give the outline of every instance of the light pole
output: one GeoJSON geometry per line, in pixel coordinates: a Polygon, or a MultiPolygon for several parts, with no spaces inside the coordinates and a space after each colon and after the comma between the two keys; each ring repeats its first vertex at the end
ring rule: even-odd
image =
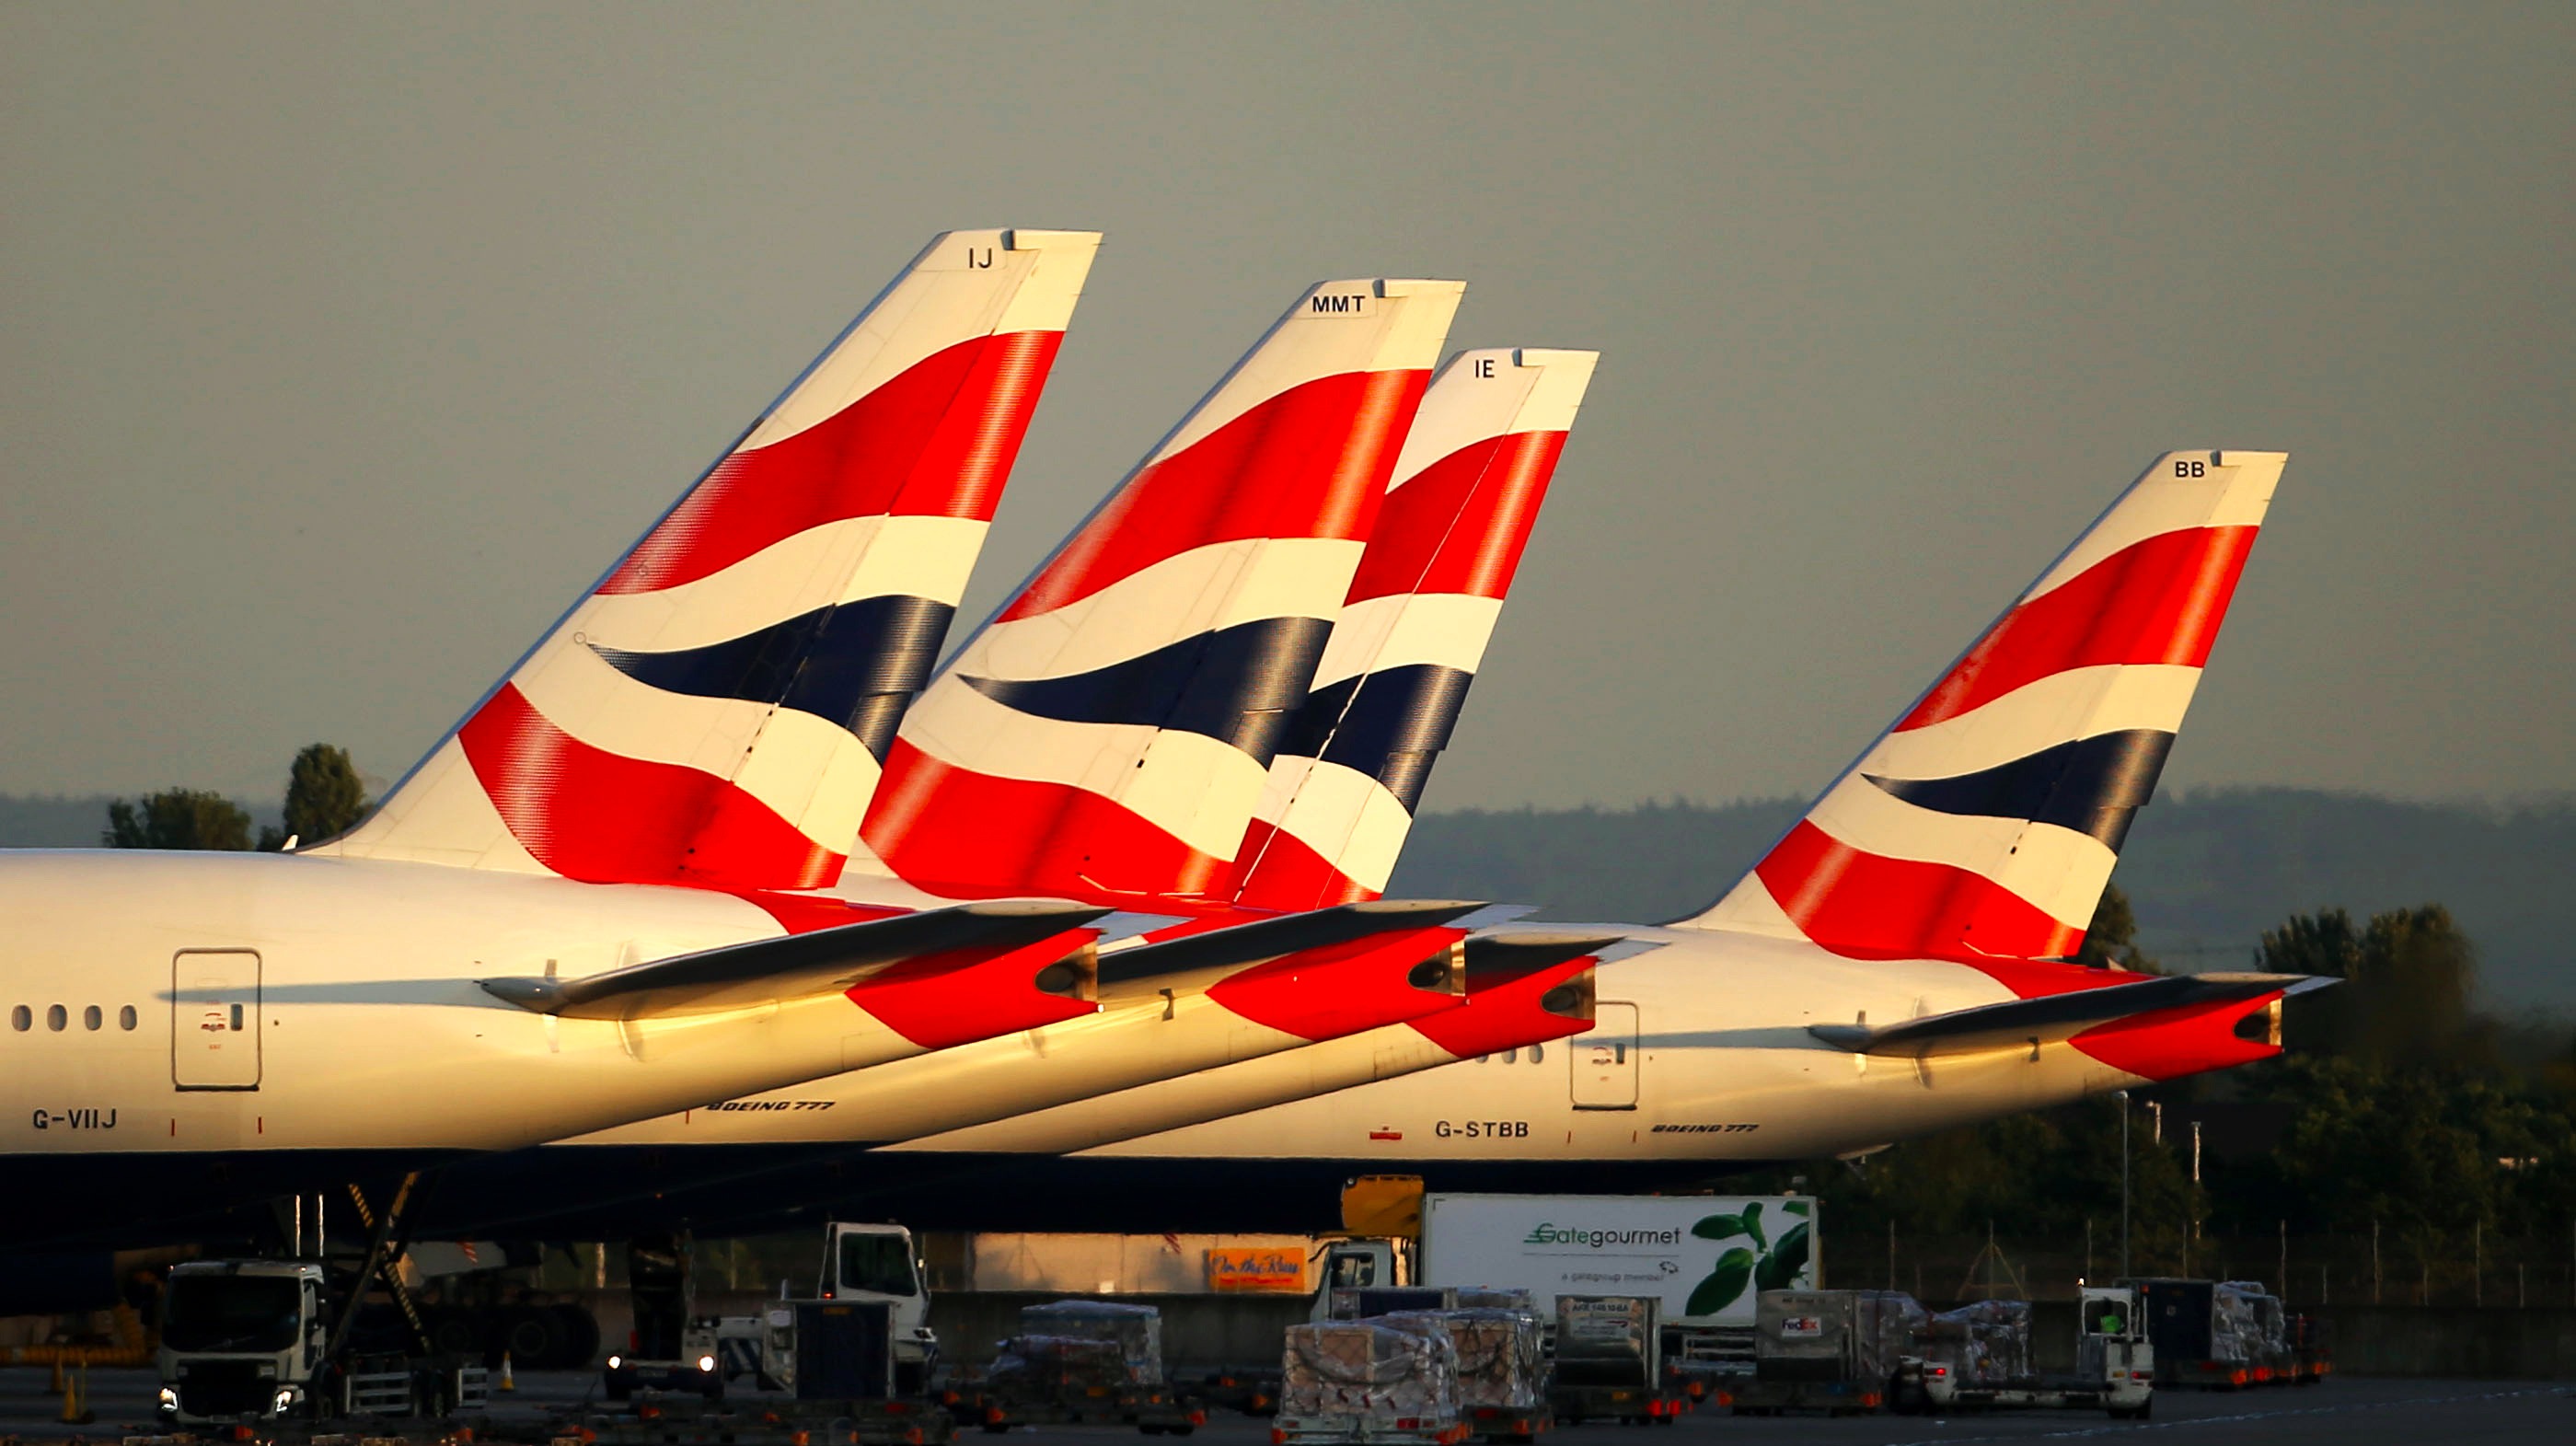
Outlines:
{"type": "Polygon", "coordinates": [[[2129,1097],[2128,1090],[2115,1092],[2120,1104],[2122,1132],[2121,1211],[2120,1244],[2121,1278],[2125,1280],[2131,1277],[2130,1234],[2130,1185],[2131,1163],[2129,1097]]]}

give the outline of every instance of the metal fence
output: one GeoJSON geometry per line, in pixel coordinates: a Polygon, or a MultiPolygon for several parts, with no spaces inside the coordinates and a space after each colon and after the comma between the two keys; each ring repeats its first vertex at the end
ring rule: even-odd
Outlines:
{"type": "MultiPolygon", "coordinates": [[[[2512,1308],[2576,1306],[2576,1222],[2563,1232],[2502,1234],[2478,1228],[2447,1230],[2387,1226],[2329,1233],[2191,1231],[2177,1228],[2131,1229],[2126,1273],[2260,1281],[2295,1305],[2365,1305],[2512,1308]]],[[[2080,1280],[2106,1281],[2124,1273],[2118,1221],[2097,1222],[2089,1237],[2022,1237],[2000,1227],[1990,1235],[1908,1235],[1901,1226],[1883,1238],[1827,1229],[1829,1282],[1835,1286],[1901,1288],[1934,1305],[1990,1298],[2071,1299],[2080,1280]]]]}

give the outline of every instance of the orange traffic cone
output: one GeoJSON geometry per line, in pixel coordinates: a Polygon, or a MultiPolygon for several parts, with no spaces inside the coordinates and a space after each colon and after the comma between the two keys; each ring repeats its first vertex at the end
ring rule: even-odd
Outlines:
{"type": "Polygon", "coordinates": [[[58,1419],[61,1424],[85,1425],[93,1423],[96,1418],[87,1401],[86,1380],[87,1370],[85,1361],[80,1364],[77,1374],[65,1373],[62,1410],[58,1419]]]}
{"type": "Polygon", "coordinates": [[[499,1381],[497,1389],[503,1392],[515,1392],[515,1383],[510,1352],[505,1350],[502,1358],[499,1381]]]}

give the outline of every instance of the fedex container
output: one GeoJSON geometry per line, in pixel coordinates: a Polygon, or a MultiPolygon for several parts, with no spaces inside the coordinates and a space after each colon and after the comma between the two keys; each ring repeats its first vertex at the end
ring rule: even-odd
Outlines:
{"type": "Polygon", "coordinates": [[[1766,1289],[1812,1289],[1821,1281],[1818,1202],[1811,1197],[1428,1194],[1423,1198],[1420,1281],[1428,1285],[1522,1288],[1541,1302],[1564,1296],[1643,1296],[1658,1299],[1666,1323],[1751,1327],[1758,1294],[1766,1289]]]}

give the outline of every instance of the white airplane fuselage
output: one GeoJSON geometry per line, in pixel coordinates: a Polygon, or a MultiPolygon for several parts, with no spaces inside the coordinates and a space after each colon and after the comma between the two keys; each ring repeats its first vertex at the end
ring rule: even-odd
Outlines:
{"type": "Polygon", "coordinates": [[[325,1156],[407,1159],[512,1148],[836,1070],[906,1045],[841,994],[761,1007],[639,1020],[555,1018],[510,1005],[477,987],[491,976],[584,976],[625,964],[783,934],[769,913],[734,896],[695,889],[617,886],[426,865],[280,855],[88,851],[0,853],[0,917],[9,924],[0,980],[0,1163],[50,1162],[61,1173],[81,1160],[325,1156]]]}

